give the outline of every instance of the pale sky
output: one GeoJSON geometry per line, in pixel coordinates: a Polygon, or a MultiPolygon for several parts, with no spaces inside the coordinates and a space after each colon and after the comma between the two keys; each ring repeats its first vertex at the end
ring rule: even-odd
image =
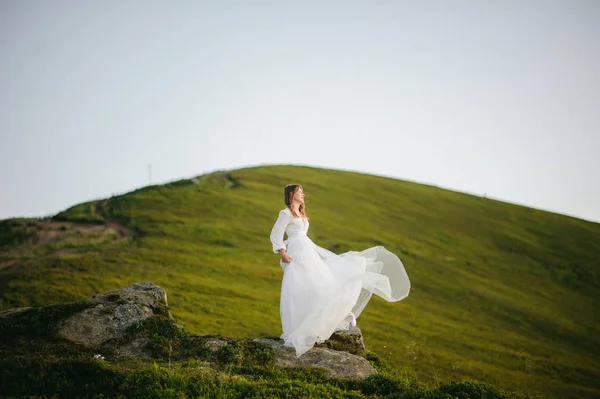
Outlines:
{"type": "Polygon", "coordinates": [[[299,164],[351,170],[427,183],[600,222],[600,0],[483,1],[475,0],[403,1],[300,1],[26,0],[0,0],[0,218],[51,215],[78,203],[124,193],[149,184],[148,165],[152,165],[152,183],[163,183],[216,170],[267,164],[299,164]]]}

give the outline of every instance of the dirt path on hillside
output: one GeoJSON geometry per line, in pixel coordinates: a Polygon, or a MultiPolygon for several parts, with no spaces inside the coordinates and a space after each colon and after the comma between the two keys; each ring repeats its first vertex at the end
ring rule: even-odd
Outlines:
{"type": "Polygon", "coordinates": [[[48,220],[22,219],[15,221],[14,229],[21,229],[24,233],[24,237],[21,242],[16,245],[3,249],[0,256],[6,260],[0,260],[0,270],[15,266],[31,259],[31,254],[38,252],[40,257],[59,256],[77,253],[91,244],[117,244],[137,235],[134,231],[115,222],[107,220],[104,224],[95,224],[48,220]]]}

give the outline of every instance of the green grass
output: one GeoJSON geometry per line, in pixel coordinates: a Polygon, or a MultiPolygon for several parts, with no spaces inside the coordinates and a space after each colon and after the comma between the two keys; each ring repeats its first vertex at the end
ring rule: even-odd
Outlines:
{"type": "Polygon", "coordinates": [[[2,384],[5,393],[14,397],[78,397],[101,398],[113,397],[120,398],[216,398],[346,398],[350,399],[373,398],[407,399],[428,398],[433,399],[478,398],[499,399],[532,397],[526,394],[504,393],[487,384],[474,381],[444,384],[434,389],[425,388],[414,381],[391,375],[380,374],[358,382],[327,378],[322,370],[310,369],[281,369],[257,366],[251,367],[232,367],[222,370],[217,374],[207,372],[204,363],[192,360],[168,365],[162,362],[130,364],[110,363],[104,361],[75,358],[71,360],[58,361],[39,359],[25,359],[16,364],[0,359],[0,365],[3,369],[2,384]]]}
{"type": "MultiPolygon", "coordinates": [[[[75,246],[70,254],[54,255],[48,251],[26,257],[18,264],[0,268],[0,309],[77,301],[136,281],[149,280],[167,290],[171,311],[186,330],[196,334],[219,334],[237,338],[280,335],[279,292],[282,273],[267,236],[282,206],[283,185],[298,181],[304,186],[311,225],[309,235],[319,245],[340,252],[383,245],[402,259],[413,284],[409,297],[398,303],[389,303],[374,297],[358,321],[368,348],[400,372],[409,374],[419,383],[432,387],[465,379],[481,380],[505,390],[527,390],[554,397],[600,397],[600,252],[600,224],[415,183],[362,174],[297,166],[269,166],[214,173],[197,177],[198,184],[185,180],[161,186],[151,186],[117,197],[76,206],[57,215],[55,220],[98,223],[104,220],[120,222],[134,233],[129,241],[75,246]]],[[[21,245],[22,233],[8,229],[0,230],[5,253],[10,246],[21,245]]],[[[15,258],[0,254],[0,263],[15,258]]]]}
{"type": "Polygon", "coordinates": [[[215,337],[190,334],[162,313],[131,326],[122,338],[109,341],[96,350],[85,348],[58,337],[56,333],[58,324],[68,316],[89,306],[86,301],[32,309],[0,319],[0,330],[3,338],[0,342],[0,362],[2,395],[7,397],[180,398],[194,397],[209,398],[419,398],[529,398],[528,394],[503,392],[488,384],[474,381],[445,384],[432,388],[425,387],[413,377],[397,373],[374,353],[368,353],[367,358],[379,373],[362,380],[348,380],[328,377],[322,369],[279,368],[275,364],[274,354],[269,346],[247,339],[218,338],[227,344],[219,349],[211,349],[205,343],[215,337]],[[146,346],[152,357],[143,361],[115,357],[116,347],[138,338],[150,338],[146,346]]]}

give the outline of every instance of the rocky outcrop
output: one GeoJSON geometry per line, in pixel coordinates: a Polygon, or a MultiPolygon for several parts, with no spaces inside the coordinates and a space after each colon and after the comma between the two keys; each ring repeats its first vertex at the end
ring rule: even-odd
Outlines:
{"type": "Polygon", "coordinates": [[[255,341],[269,345],[273,350],[275,357],[275,365],[281,367],[315,367],[324,369],[327,375],[331,377],[361,379],[377,373],[373,367],[365,358],[346,352],[320,347],[313,348],[298,358],[293,348],[285,347],[282,340],[265,338],[255,340],[255,341]]]}
{"type": "MultiPolygon", "coordinates": [[[[90,300],[92,306],[64,320],[58,327],[58,336],[69,340],[87,347],[97,347],[110,340],[122,338],[127,328],[140,321],[150,318],[161,309],[167,309],[167,299],[165,291],[161,288],[149,282],[139,282],[122,288],[94,296],[90,300]]],[[[167,310],[165,310],[167,316],[171,317],[167,310]]]]}
{"type": "MultiPolygon", "coordinates": [[[[313,367],[325,369],[327,376],[342,378],[361,379],[377,373],[370,363],[365,358],[365,348],[360,329],[352,326],[349,331],[340,331],[333,334],[330,339],[313,348],[297,359],[294,348],[285,347],[283,341],[275,337],[254,339],[255,342],[267,345],[272,349],[274,362],[277,367],[297,367],[304,368],[313,367]]],[[[213,353],[217,353],[229,345],[227,337],[210,337],[201,344],[213,353]]]]}
{"type": "MultiPolygon", "coordinates": [[[[217,371],[218,364],[235,355],[237,350],[241,355],[239,342],[225,337],[190,335],[177,325],[168,310],[166,293],[163,289],[149,282],[139,282],[125,287],[97,295],[85,301],[66,305],[69,310],[57,318],[51,329],[56,336],[106,355],[106,361],[122,357],[144,360],[177,356],[179,360],[192,358],[196,361],[213,362],[217,371]]],[[[328,340],[311,349],[298,358],[293,348],[285,347],[282,340],[275,338],[247,339],[271,347],[263,361],[279,367],[323,368],[328,376],[342,378],[361,379],[377,373],[371,364],[365,358],[365,347],[360,329],[352,327],[347,331],[337,332],[328,340]]],[[[0,313],[0,321],[8,325],[13,322],[8,318],[18,318],[24,315],[34,320],[39,313],[29,316],[29,312],[53,312],[52,307],[44,308],[19,308],[0,313]]]]}

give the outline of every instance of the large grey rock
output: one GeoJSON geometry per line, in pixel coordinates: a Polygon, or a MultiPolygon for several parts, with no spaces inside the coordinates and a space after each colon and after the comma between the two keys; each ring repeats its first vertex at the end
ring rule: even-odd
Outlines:
{"type": "Polygon", "coordinates": [[[315,347],[298,358],[293,348],[285,347],[282,340],[267,338],[262,338],[254,340],[269,345],[273,350],[275,358],[275,364],[280,367],[315,367],[324,369],[329,377],[333,377],[357,379],[361,379],[377,373],[370,363],[365,358],[347,352],[334,350],[320,347],[315,347]]]}
{"type": "MultiPolygon", "coordinates": [[[[153,316],[156,309],[160,307],[167,308],[167,299],[165,291],[161,288],[149,282],[139,282],[125,287],[94,296],[90,300],[92,306],[64,320],[58,327],[58,335],[87,347],[97,347],[110,340],[123,337],[125,330],[135,323],[153,316]]],[[[167,310],[167,316],[171,316],[167,310]]]]}

